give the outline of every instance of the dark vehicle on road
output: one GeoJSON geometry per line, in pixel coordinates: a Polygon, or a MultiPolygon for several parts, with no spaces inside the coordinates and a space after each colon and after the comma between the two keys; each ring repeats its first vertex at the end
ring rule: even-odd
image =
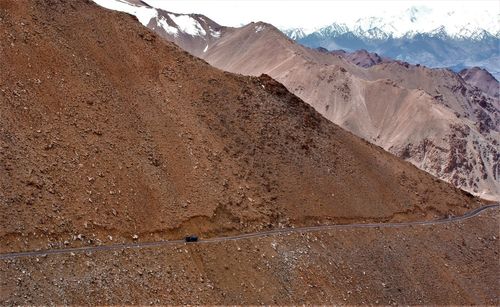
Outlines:
{"type": "Polygon", "coordinates": [[[185,237],[185,242],[196,242],[198,241],[198,237],[195,235],[190,235],[185,237]]]}

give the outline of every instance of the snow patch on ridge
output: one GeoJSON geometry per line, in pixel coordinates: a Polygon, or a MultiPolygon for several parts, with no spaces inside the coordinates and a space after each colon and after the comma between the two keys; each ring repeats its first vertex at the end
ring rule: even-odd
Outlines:
{"type": "Polygon", "coordinates": [[[221,32],[220,31],[216,31],[212,29],[210,29],[210,35],[215,38],[220,38],[221,34],[221,32]]]}
{"type": "Polygon", "coordinates": [[[297,40],[302,38],[306,36],[305,31],[303,28],[297,28],[295,29],[283,29],[282,32],[284,32],[287,36],[293,40],[297,40]]]}
{"type": "Polygon", "coordinates": [[[194,36],[200,35],[205,37],[206,33],[205,31],[202,27],[198,21],[191,17],[187,15],[181,15],[177,16],[173,14],[168,14],[171,19],[175,22],[181,31],[187,34],[194,36]]]}
{"type": "Polygon", "coordinates": [[[136,16],[140,23],[147,26],[150,21],[154,18],[158,16],[157,10],[153,8],[147,7],[136,6],[126,2],[119,0],[92,0],[97,4],[105,8],[109,9],[124,12],[136,16]]]}
{"type": "Polygon", "coordinates": [[[162,15],[160,19],[158,19],[157,24],[158,26],[165,30],[165,32],[171,35],[176,36],[178,35],[178,29],[174,27],[169,25],[166,19],[162,15]]]}
{"type": "Polygon", "coordinates": [[[265,27],[261,25],[257,25],[259,26],[255,26],[255,33],[257,33],[265,29],[265,27]]]}

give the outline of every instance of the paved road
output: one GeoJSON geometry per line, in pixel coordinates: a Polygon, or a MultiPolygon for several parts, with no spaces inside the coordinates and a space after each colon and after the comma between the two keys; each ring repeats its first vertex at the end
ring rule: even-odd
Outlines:
{"type": "Polygon", "coordinates": [[[38,257],[51,254],[65,254],[87,252],[103,251],[157,247],[168,245],[183,244],[202,244],[226,241],[231,241],[244,239],[265,237],[278,234],[298,233],[302,233],[351,228],[391,228],[424,225],[435,225],[444,224],[467,220],[478,215],[482,212],[489,209],[500,207],[499,203],[481,207],[473,210],[461,216],[452,217],[445,219],[425,221],[421,221],[394,223],[368,223],[344,224],[289,228],[278,229],[253,233],[244,234],[232,236],[208,238],[199,241],[195,243],[187,243],[183,240],[169,240],[150,242],[143,242],[81,247],[72,248],[54,249],[31,251],[6,253],[0,254],[0,259],[11,259],[23,257],[38,257]]]}

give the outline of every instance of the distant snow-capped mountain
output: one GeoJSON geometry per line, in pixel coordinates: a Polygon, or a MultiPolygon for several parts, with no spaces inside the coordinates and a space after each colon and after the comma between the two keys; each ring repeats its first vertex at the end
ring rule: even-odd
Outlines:
{"type": "Polygon", "coordinates": [[[470,21],[470,16],[463,16],[463,12],[450,11],[444,14],[441,12],[437,12],[425,6],[412,7],[397,15],[384,17],[370,17],[359,19],[349,27],[354,29],[357,34],[363,34],[375,28],[389,37],[398,38],[415,35],[419,33],[443,33],[450,37],[457,38],[475,38],[475,33],[481,33],[483,30],[490,33],[494,33],[498,32],[498,15],[488,14],[489,16],[480,20],[470,21]]]}
{"type": "Polygon", "coordinates": [[[445,33],[447,36],[455,38],[473,38],[482,39],[483,32],[495,36],[500,36],[499,20],[500,16],[497,12],[485,12],[482,18],[474,18],[469,15],[465,16],[463,11],[457,11],[451,10],[447,12],[437,11],[425,6],[413,6],[396,15],[382,16],[372,16],[360,18],[349,22],[336,22],[329,25],[311,30],[306,30],[303,28],[298,28],[282,29],[285,34],[294,34],[299,39],[315,32],[323,32],[324,30],[342,33],[349,31],[361,36],[370,38],[374,32],[382,35],[380,38],[384,39],[388,37],[395,38],[410,37],[420,33],[445,33]]]}
{"type": "Polygon", "coordinates": [[[288,36],[290,38],[294,40],[297,40],[302,38],[306,36],[305,30],[302,28],[296,28],[292,29],[287,29],[283,30],[284,34],[288,36]]]}
{"type": "Polygon", "coordinates": [[[485,68],[498,79],[500,75],[500,29],[498,20],[499,14],[490,13],[490,17],[475,21],[464,17],[461,12],[449,11],[443,16],[426,7],[411,7],[399,15],[380,17],[365,17],[350,23],[335,23],[306,33],[301,29],[286,29],[282,31],[292,39],[304,45],[314,48],[322,47],[330,50],[341,49],[352,51],[363,49],[385,56],[412,63],[417,63],[432,67],[448,67],[458,71],[466,67],[478,66],[485,68]]]}
{"type": "Polygon", "coordinates": [[[186,50],[195,50],[200,51],[194,55],[199,56],[208,50],[209,46],[215,41],[220,38],[223,32],[227,31],[228,28],[222,26],[202,15],[196,14],[179,14],[155,8],[149,5],[146,1],[140,0],[92,0],[96,3],[106,8],[127,13],[136,16],[139,21],[145,26],[153,30],[176,44],[186,50]]]}

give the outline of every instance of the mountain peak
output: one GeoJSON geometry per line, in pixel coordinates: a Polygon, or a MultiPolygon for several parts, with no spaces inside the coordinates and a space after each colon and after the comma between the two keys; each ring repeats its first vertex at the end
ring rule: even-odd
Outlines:
{"type": "Polygon", "coordinates": [[[480,89],[484,92],[493,97],[499,98],[500,94],[500,86],[498,80],[489,72],[485,69],[480,67],[472,67],[470,68],[466,68],[460,71],[459,74],[466,82],[480,89]]]}
{"type": "Polygon", "coordinates": [[[282,32],[287,36],[293,40],[297,40],[302,38],[306,36],[306,34],[304,28],[293,28],[289,29],[283,29],[282,32]]]}
{"type": "Polygon", "coordinates": [[[262,21],[258,21],[256,22],[251,22],[248,24],[242,27],[242,29],[254,29],[252,30],[256,32],[254,33],[273,33],[281,35],[286,36],[284,33],[273,25],[262,21]]]}

